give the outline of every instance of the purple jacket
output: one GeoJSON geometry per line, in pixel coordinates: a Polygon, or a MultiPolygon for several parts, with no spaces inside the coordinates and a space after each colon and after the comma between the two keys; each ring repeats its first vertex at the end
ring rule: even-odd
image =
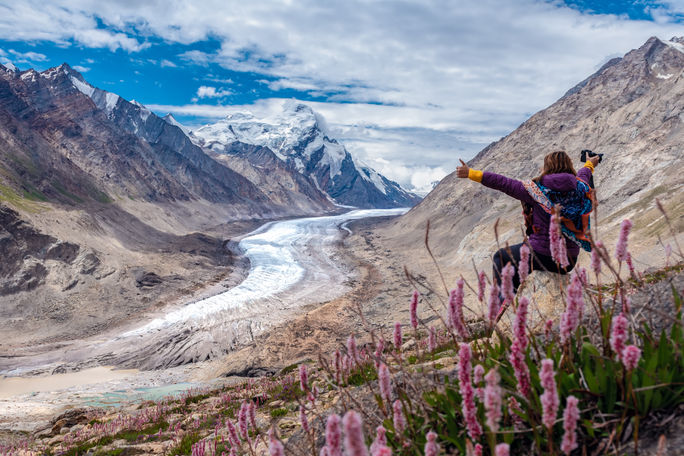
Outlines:
{"type": "MultiPolygon", "coordinates": [[[[529,236],[531,248],[539,254],[550,256],[549,241],[549,231],[550,217],[533,199],[520,181],[490,172],[484,171],[481,183],[486,186],[503,192],[510,196],[533,206],[533,224],[538,230],[529,236]]],[[[544,175],[541,182],[544,186],[556,191],[570,191],[576,188],[577,181],[574,175],[568,173],[544,175]]],[[[579,246],[573,242],[566,242],[567,252],[570,257],[576,258],[579,253],[579,246]]],[[[592,173],[589,168],[583,167],[578,172],[577,177],[588,183],[592,173]]]]}

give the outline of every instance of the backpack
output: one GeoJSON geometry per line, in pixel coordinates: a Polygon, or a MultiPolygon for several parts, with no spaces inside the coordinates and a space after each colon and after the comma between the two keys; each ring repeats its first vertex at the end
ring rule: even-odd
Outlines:
{"type": "Polygon", "coordinates": [[[560,205],[561,230],[565,237],[569,239],[586,251],[591,252],[590,215],[593,209],[594,191],[589,184],[578,178],[575,190],[567,192],[555,191],[539,183],[532,181],[524,181],[523,185],[530,195],[541,207],[544,211],[550,215],[556,205],[560,205]]]}

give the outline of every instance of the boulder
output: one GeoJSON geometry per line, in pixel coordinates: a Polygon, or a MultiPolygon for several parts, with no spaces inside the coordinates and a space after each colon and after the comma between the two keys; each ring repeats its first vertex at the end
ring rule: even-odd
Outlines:
{"type": "MultiPolygon", "coordinates": [[[[527,297],[530,302],[527,320],[527,329],[535,333],[543,333],[546,321],[550,319],[554,321],[554,327],[557,327],[560,318],[565,309],[565,291],[569,283],[569,275],[561,275],[554,273],[539,271],[533,271],[518,289],[516,298],[527,297]]],[[[499,322],[499,328],[509,334],[515,318],[515,312],[514,308],[509,308],[499,322]]]]}

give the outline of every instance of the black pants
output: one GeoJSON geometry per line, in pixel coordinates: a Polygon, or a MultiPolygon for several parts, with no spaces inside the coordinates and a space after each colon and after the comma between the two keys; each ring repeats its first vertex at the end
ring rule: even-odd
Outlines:
{"type": "MultiPolygon", "coordinates": [[[[520,249],[523,244],[522,243],[498,250],[493,257],[493,277],[500,289],[501,286],[501,271],[509,261],[515,269],[513,280],[514,292],[516,292],[520,284],[518,269],[518,265],[520,261],[520,249]]],[[[528,273],[533,269],[563,274],[567,274],[575,267],[577,257],[568,256],[569,265],[565,268],[560,268],[550,256],[542,255],[531,250],[531,256],[528,273]]]]}

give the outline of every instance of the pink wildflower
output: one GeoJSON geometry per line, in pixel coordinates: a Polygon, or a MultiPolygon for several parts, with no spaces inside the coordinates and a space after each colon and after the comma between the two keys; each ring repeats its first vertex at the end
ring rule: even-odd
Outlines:
{"type": "Polygon", "coordinates": [[[466,427],[472,440],[478,440],[482,433],[482,429],[477,419],[477,408],[474,401],[474,391],[472,386],[471,375],[472,366],[471,363],[471,351],[470,346],[466,343],[461,343],[459,351],[458,370],[459,386],[459,390],[462,397],[462,412],[466,422],[466,427]]]}
{"type": "Polygon", "coordinates": [[[342,371],[341,354],[339,350],[336,350],[334,354],[335,381],[339,385],[342,381],[342,371]]]}
{"type": "Polygon", "coordinates": [[[436,331],[434,327],[430,327],[429,331],[428,342],[428,349],[430,352],[434,352],[436,348],[436,331]]]}
{"type": "Polygon", "coordinates": [[[382,445],[384,446],[377,446],[374,452],[372,452],[371,456],[391,456],[392,452],[390,448],[386,446],[382,445]]]}
{"type": "Polygon", "coordinates": [[[300,420],[300,422],[305,433],[308,433],[310,428],[309,429],[309,424],[305,409],[303,406],[300,406],[299,414],[300,420]]]}
{"type": "Polygon", "coordinates": [[[529,396],[530,384],[529,371],[525,359],[525,352],[527,345],[527,341],[525,331],[527,312],[527,308],[529,304],[529,300],[525,297],[520,297],[518,305],[518,310],[516,316],[514,328],[514,339],[511,348],[509,359],[514,369],[515,376],[518,381],[518,391],[525,397],[529,396]]]}
{"type": "Polygon", "coordinates": [[[561,315],[560,332],[561,343],[564,344],[569,340],[572,333],[578,328],[584,305],[581,280],[577,274],[573,274],[571,282],[567,289],[567,303],[565,312],[561,315]]]}
{"type": "Polygon", "coordinates": [[[457,281],[457,288],[451,291],[450,296],[448,310],[448,322],[450,327],[454,329],[460,338],[464,339],[467,337],[463,314],[464,285],[464,281],[462,278],[457,281]]]}
{"type": "Polygon", "coordinates": [[[588,284],[587,270],[583,267],[578,267],[575,269],[575,273],[579,276],[581,283],[583,286],[587,286],[588,284]]]}
{"type": "Polygon", "coordinates": [[[521,247],[520,252],[521,259],[518,265],[518,272],[520,283],[523,283],[529,275],[530,265],[529,260],[530,262],[530,250],[527,245],[523,244],[521,247]]]}
{"type": "Polygon", "coordinates": [[[479,386],[483,381],[484,377],[484,367],[480,363],[474,367],[473,373],[473,381],[477,388],[476,390],[478,398],[482,403],[484,400],[484,392],[483,388],[479,386]]]}
{"type": "Polygon", "coordinates": [[[439,445],[436,443],[437,435],[435,432],[431,431],[426,435],[427,439],[424,450],[425,456],[437,456],[439,453],[439,445]]]}
{"type": "Polygon", "coordinates": [[[417,308],[419,297],[418,291],[414,290],[411,301],[410,306],[410,316],[411,326],[416,330],[418,325],[417,308]]]}
{"type": "Polygon", "coordinates": [[[239,438],[237,430],[233,424],[231,420],[226,420],[226,426],[228,427],[229,435],[229,439],[234,446],[239,446],[240,444],[240,438],[239,438]]]}
{"type": "Polygon", "coordinates": [[[358,361],[358,355],[356,341],[354,337],[354,335],[350,335],[347,341],[347,348],[348,354],[355,365],[358,361]]]}
{"type": "Polygon", "coordinates": [[[362,422],[361,418],[357,412],[350,410],[345,415],[343,419],[344,435],[344,445],[347,456],[368,456],[368,451],[366,447],[363,432],[362,422]]]}
{"type": "Polygon", "coordinates": [[[564,268],[569,265],[566,248],[565,237],[561,231],[559,210],[555,209],[552,214],[550,219],[549,234],[549,244],[552,257],[557,264],[564,268]]]}
{"type": "Polygon", "coordinates": [[[621,358],[624,346],[625,341],[627,337],[628,320],[622,313],[613,318],[610,339],[610,344],[613,351],[621,358]]]}
{"type": "Polygon", "coordinates": [[[379,387],[380,387],[381,396],[384,402],[388,404],[391,402],[392,391],[390,373],[388,367],[382,362],[378,370],[379,387]]]}
{"type": "Polygon", "coordinates": [[[478,299],[480,302],[484,302],[484,297],[486,286],[486,275],[484,271],[480,271],[478,275],[478,299]]]}
{"type": "Polygon", "coordinates": [[[401,348],[403,339],[402,335],[401,324],[400,322],[395,322],[394,327],[393,338],[395,349],[400,352],[401,348]]]}
{"type": "Polygon", "coordinates": [[[545,391],[540,397],[543,411],[542,418],[543,424],[551,431],[553,427],[557,414],[559,406],[559,399],[554,376],[553,364],[554,364],[552,359],[542,359],[542,368],[540,374],[540,382],[545,391]]]}
{"type": "Polygon", "coordinates": [[[499,288],[496,282],[493,282],[490,292],[489,299],[489,310],[488,315],[490,323],[493,326],[496,321],[499,311],[501,304],[499,293],[499,288]]]}
{"type": "Polygon", "coordinates": [[[626,262],[628,266],[628,268],[630,272],[630,276],[634,279],[638,279],[632,260],[631,254],[627,251],[626,258],[626,262]]]}
{"type": "Polygon", "coordinates": [[[627,257],[628,241],[628,237],[632,226],[632,222],[628,219],[624,219],[621,224],[621,227],[615,253],[617,261],[625,261],[627,257]]]}
{"type": "Polygon", "coordinates": [[[403,413],[401,402],[398,400],[396,400],[393,405],[393,423],[396,434],[401,435],[407,427],[407,423],[403,413]]]}
{"type": "Polygon", "coordinates": [[[249,420],[252,427],[256,430],[257,430],[256,416],[256,406],[254,402],[250,400],[248,410],[249,420]]]}
{"type": "Polygon", "coordinates": [[[506,265],[501,272],[501,289],[504,299],[504,305],[509,305],[514,302],[515,296],[513,284],[513,277],[515,273],[515,269],[509,261],[506,265]]]}
{"type": "Polygon", "coordinates": [[[553,325],[553,319],[548,319],[545,323],[545,337],[547,341],[550,341],[552,335],[553,325]]]}
{"type": "Polygon", "coordinates": [[[269,449],[270,456],[284,456],[284,449],[283,445],[275,436],[272,429],[269,436],[270,440],[269,449]]]}
{"type": "Polygon", "coordinates": [[[596,241],[592,249],[591,258],[591,265],[592,269],[597,276],[601,273],[601,257],[599,253],[599,249],[603,247],[602,241],[596,241]]]}
{"type": "Polygon", "coordinates": [[[486,385],[484,395],[484,403],[485,407],[486,423],[491,432],[497,432],[499,427],[499,422],[502,416],[502,393],[500,385],[500,377],[496,369],[492,368],[485,377],[486,385]]]}
{"type": "Polygon", "coordinates": [[[482,456],[483,454],[483,448],[481,444],[477,443],[474,447],[474,456],[482,456]]]}
{"type": "Polygon", "coordinates": [[[340,427],[341,419],[338,415],[332,414],[327,419],[325,436],[326,438],[326,447],[328,448],[329,456],[342,456],[341,445],[341,431],[340,427]]]}
{"type": "Polygon", "coordinates": [[[323,446],[320,451],[319,454],[319,456],[330,456],[329,450],[328,450],[327,446],[323,446]]]}
{"type": "Polygon", "coordinates": [[[641,350],[637,346],[633,345],[629,345],[623,348],[622,355],[622,361],[626,369],[630,371],[636,368],[640,359],[641,355],[641,350]]]}
{"type": "Polygon", "coordinates": [[[304,392],[308,391],[308,380],[307,365],[302,363],[299,367],[300,384],[301,388],[304,392]]]}
{"type": "Polygon", "coordinates": [[[376,345],[375,356],[376,360],[375,361],[376,368],[380,367],[379,366],[380,360],[382,356],[384,349],[384,339],[380,338],[379,338],[376,345]]]}
{"type": "Polygon", "coordinates": [[[501,443],[496,445],[495,450],[495,456],[509,456],[510,452],[510,448],[508,444],[504,443],[501,443]]]}
{"type": "Polygon", "coordinates": [[[387,443],[386,436],[386,429],[381,425],[376,428],[376,437],[370,448],[372,456],[381,447],[386,447],[387,443]]]}
{"type": "Polygon", "coordinates": [[[248,405],[246,401],[243,401],[239,410],[238,415],[238,425],[240,434],[242,438],[246,440],[248,436],[248,405]]]}
{"type": "Polygon", "coordinates": [[[516,398],[513,396],[508,396],[508,411],[513,420],[515,429],[521,429],[525,426],[520,415],[522,412],[520,405],[516,398]]]}
{"type": "Polygon", "coordinates": [[[566,407],[563,414],[563,422],[564,432],[561,445],[561,449],[565,454],[569,456],[573,450],[578,448],[576,432],[577,422],[580,416],[578,405],[578,399],[573,396],[568,396],[566,402],[566,407]]]}

